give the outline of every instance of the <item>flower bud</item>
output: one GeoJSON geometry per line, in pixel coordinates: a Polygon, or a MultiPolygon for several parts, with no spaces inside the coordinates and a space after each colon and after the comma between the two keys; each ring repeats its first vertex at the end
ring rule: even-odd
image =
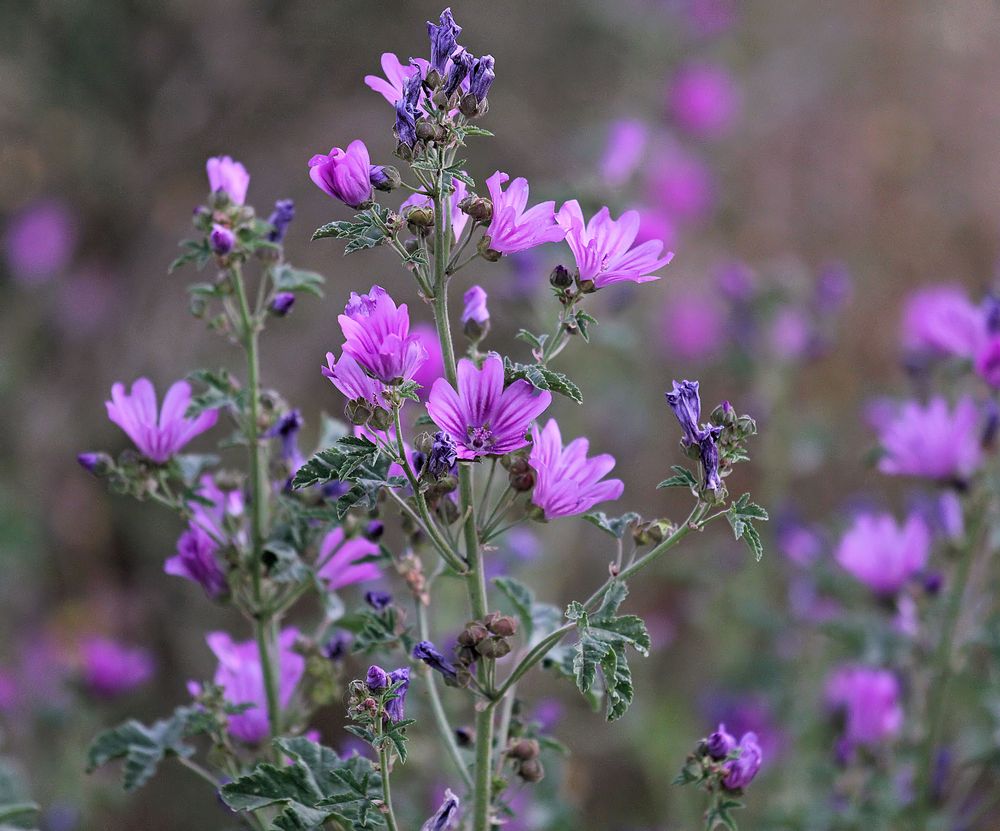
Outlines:
{"type": "Polygon", "coordinates": [[[475,99],[477,103],[484,102],[488,95],[495,78],[494,68],[495,64],[493,56],[485,55],[475,60],[470,72],[470,87],[469,96],[475,99]]]}
{"type": "Polygon", "coordinates": [[[439,478],[449,475],[457,459],[457,448],[456,444],[449,434],[439,430],[434,435],[427,453],[425,471],[430,477],[439,478]]]}
{"type": "Polygon", "coordinates": [[[458,204],[459,209],[478,222],[485,224],[491,223],[493,212],[493,205],[490,198],[472,195],[468,195],[461,200],[458,204]]]}
{"type": "Polygon", "coordinates": [[[455,736],[458,746],[464,748],[472,747],[475,743],[475,731],[473,728],[466,726],[455,728],[455,736]]]}
{"type": "Polygon", "coordinates": [[[368,424],[371,429],[378,431],[386,431],[393,425],[393,417],[391,412],[382,408],[375,408],[368,421],[368,424]]]}
{"type": "Polygon", "coordinates": [[[392,596],[390,593],[376,590],[370,590],[364,594],[365,602],[376,611],[381,611],[388,607],[392,602],[392,596]]]}
{"type": "Polygon", "coordinates": [[[556,288],[563,289],[569,288],[573,282],[572,275],[566,267],[560,264],[555,267],[550,274],[549,281],[552,286],[556,288]]]}
{"type": "Polygon", "coordinates": [[[398,169],[392,166],[382,165],[371,165],[369,173],[370,182],[375,189],[385,192],[390,192],[400,186],[401,182],[401,178],[398,169]]]}
{"type": "Polygon", "coordinates": [[[411,207],[405,216],[409,230],[415,235],[419,235],[423,233],[434,226],[434,214],[432,209],[428,207],[411,207]]]}
{"type": "Polygon", "coordinates": [[[437,133],[437,128],[433,123],[426,119],[420,119],[415,126],[415,133],[418,140],[425,141],[432,141],[435,137],[437,133]]]}
{"type": "Polygon", "coordinates": [[[381,668],[376,665],[372,665],[368,669],[365,682],[368,689],[373,692],[377,692],[389,686],[389,679],[388,674],[381,668]]]}
{"type": "Polygon", "coordinates": [[[462,98],[459,105],[459,112],[468,118],[473,118],[479,115],[480,103],[476,97],[470,93],[466,93],[462,98]]]}
{"type": "Polygon", "coordinates": [[[485,337],[489,330],[490,317],[487,305],[487,293],[479,285],[474,285],[467,290],[464,295],[464,308],[461,318],[464,328],[465,335],[476,344],[485,337]]]}
{"type": "Polygon", "coordinates": [[[369,522],[364,531],[365,538],[374,542],[381,538],[384,532],[384,525],[381,521],[376,519],[369,522]]]}
{"type": "Polygon", "coordinates": [[[77,456],[78,463],[86,470],[96,476],[100,477],[105,475],[113,469],[113,461],[108,454],[101,452],[85,452],[77,456]]]}
{"type": "Polygon", "coordinates": [[[468,623],[458,636],[457,641],[461,646],[466,647],[475,646],[481,642],[489,636],[489,632],[482,622],[473,621],[468,623]]]}
{"type": "Polygon", "coordinates": [[[361,426],[366,424],[372,415],[372,405],[364,399],[360,398],[347,402],[345,409],[345,418],[353,425],[361,426]]]}
{"type": "Polygon", "coordinates": [[[720,724],[716,731],[709,735],[705,743],[705,749],[708,755],[713,759],[717,761],[725,759],[737,746],[737,742],[735,738],[726,731],[724,724],[720,724]]]}
{"type": "Polygon", "coordinates": [[[494,612],[487,615],[484,621],[486,628],[493,634],[504,638],[514,636],[517,632],[518,627],[517,622],[514,618],[494,612]]]}
{"type": "Polygon", "coordinates": [[[538,740],[522,738],[512,743],[507,751],[507,755],[515,759],[522,761],[527,761],[538,758],[540,754],[540,746],[538,740]]]}
{"type": "Polygon", "coordinates": [[[544,777],[544,767],[539,759],[531,759],[522,762],[519,766],[518,774],[525,782],[534,783],[541,781],[544,777]]]}
{"type": "Polygon", "coordinates": [[[282,291],[275,294],[270,305],[269,310],[274,316],[281,317],[285,316],[291,309],[295,302],[295,293],[282,291]]]}
{"type": "Polygon", "coordinates": [[[476,645],[476,652],[483,657],[487,659],[498,659],[503,657],[510,653],[511,648],[508,642],[502,638],[498,637],[492,637],[484,640],[476,645]]]}
{"type": "Polygon", "coordinates": [[[509,476],[509,483],[511,488],[518,492],[526,492],[532,490],[535,484],[536,479],[534,470],[529,467],[523,472],[517,473],[512,470],[509,476]]]}
{"type": "Polygon", "coordinates": [[[502,255],[500,252],[489,247],[490,242],[490,238],[485,236],[477,243],[477,251],[482,258],[488,262],[495,262],[499,261],[502,255]]]}
{"type": "Polygon", "coordinates": [[[267,235],[270,242],[278,243],[282,242],[287,232],[288,227],[293,220],[295,215],[294,201],[290,199],[278,200],[275,204],[274,210],[268,219],[268,223],[271,225],[273,230],[267,235]]]}
{"type": "Polygon", "coordinates": [[[210,244],[214,253],[219,256],[224,256],[230,253],[235,245],[236,237],[231,229],[217,223],[215,223],[210,234],[210,244]]]}

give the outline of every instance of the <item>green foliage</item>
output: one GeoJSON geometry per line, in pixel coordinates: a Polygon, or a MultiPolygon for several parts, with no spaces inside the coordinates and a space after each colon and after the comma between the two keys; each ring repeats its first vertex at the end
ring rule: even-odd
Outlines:
{"type": "Polygon", "coordinates": [[[572,649],[572,670],[578,689],[586,695],[593,690],[600,669],[607,701],[607,721],[614,721],[624,715],[633,700],[634,692],[631,674],[627,661],[626,648],[631,647],[645,657],[650,649],[650,639],[643,620],[635,615],[616,616],[616,612],[629,592],[624,583],[616,582],[610,586],[599,609],[591,616],[580,602],[573,602],[567,608],[565,616],[577,625],[579,639],[572,649]]]}
{"type": "Polygon", "coordinates": [[[378,453],[376,445],[367,438],[345,435],[332,446],[317,453],[296,472],[292,482],[293,489],[299,489],[325,483],[333,480],[348,481],[357,469],[365,463],[373,464],[378,453]]]}
{"type": "Polygon", "coordinates": [[[282,264],[276,268],[273,275],[274,284],[276,291],[291,292],[299,292],[311,294],[317,297],[323,297],[322,287],[325,281],[323,276],[315,272],[296,269],[287,264],[282,264]]]}
{"type": "Polygon", "coordinates": [[[371,207],[358,213],[349,221],[334,221],[317,229],[312,236],[313,240],[328,238],[340,238],[348,241],[344,251],[345,255],[359,250],[377,247],[390,241],[391,237],[385,232],[390,216],[389,210],[380,205],[376,204],[371,207]]]}
{"type": "Polygon", "coordinates": [[[390,651],[398,645],[407,653],[412,647],[414,642],[409,627],[404,626],[396,610],[392,605],[381,611],[366,609],[344,617],[337,624],[353,634],[352,649],[354,653],[368,654],[378,650],[390,651]]]}
{"type": "Polygon", "coordinates": [[[215,371],[204,369],[194,370],[187,375],[188,379],[204,386],[204,391],[193,396],[185,414],[186,418],[193,418],[205,411],[226,408],[236,411],[241,410],[245,403],[245,395],[226,368],[215,371]]]}
{"type": "Polygon", "coordinates": [[[597,325],[598,321],[590,314],[581,310],[566,315],[565,323],[571,325],[575,324],[576,328],[580,335],[586,343],[590,343],[590,330],[591,326],[597,325]]]}
{"type": "Polygon", "coordinates": [[[27,788],[14,764],[6,759],[0,758],[0,831],[29,831],[36,827],[36,821],[40,808],[36,803],[30,800],[27,788]]]}
{"type": "Polygon", "coordinates": [[[182,267],[193,262],[199,271],[214,257],[207,237],[196,240],[192,239],[184,240],[179,245],[185,251],[173,261],[168,268],[168,273],[172,273],[182,267]]]}
{"type": "Polygon", "coordinates": [[[698,482],[693,473],[683,466],[677,465],[672,465],[671,467],[675,475],[662,481],[657,485],[657,489],[676,487],[686,487],[695,491],[698,489],[698,482]]]}
{"type": "Polygon", "coordinates": [[[559,608],[550,604],[536,602],[534,594],[530,588],[513,578],[505,576],[494,578],[493,583],[510,601],[511,609],[519,620],[521,627],[521,635],[524,641],[529,647],[533,646],[557,628],[561,622],[562,614],[559,608]]]}
{"type": "MultiPolygon", "coordinates": [[[[463,159],[441,169],[445,182],[449,184],[453,178],[463,182],[470,188],[475,188],[475,182],[465,170],[467,160],[463,159]]],[[[415,161],[410,165],[412,169],[425,171],[434,174],[438,171],[438,161],[430,159],[415,161]]],[[[468,127],[462,127],[466,135],[472,135],[468,127]]]]}
{"type": "Polygon", "coordinates": [[[224,786],[220,792],[224,803],[237,812],[253,811],[277,805],[282,809],[273,822],[273,828],[283,831],[306,831],[319,828],[326,822],[335,822],[347,829],[375,829],[384,827],[384,821],[377,805],[382,781],[370,761],[356,754],[343,759],[334,751],[303,738],[276,738],[274,745],[291,760],[291,764],[280,766],[262,762],[249,773],[224,786]]]}
{"type": "Polygon", "coordinates": [[[622,539],[627,532],[630,526],[641,518],[637,512],[628,512],[619,517],[609,517],[603,512],[592,512],[584,515],[584,519],[617,539],[622,539]]]}
{"type": "Polygon", "coordinates": [[[763,554],[763,546],[759,533],[752,523],[754,520],[767,521],[769,517],[767,511],[760,506],[750,501],[750,495],[746,492],[728,507],[725,515],[733,530],[736,540],[743,539],[759,563],[763,554]]]}
{"type": "Polygon", "coordinates": [[[582,394],[578,386],[565,375],[540,364],[523,364],[514,362],[506,356],[504,362],[505,380],[508,385],[516,380],[525,380],[537,389],[553,391],[567,397],[578,403],[582,403],[582,394]]]}

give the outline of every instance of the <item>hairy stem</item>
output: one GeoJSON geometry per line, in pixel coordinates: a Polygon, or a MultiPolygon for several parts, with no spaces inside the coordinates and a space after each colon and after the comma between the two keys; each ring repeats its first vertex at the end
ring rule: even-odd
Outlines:
{"type": "MultiPolygon", "coordinates": [[[[389,744],[385,742],[379,746],[379,763],[381,775],[383,809],[388,831],[399,831],[392,804],[389,761],[389,744]]],[[[382,719],[379,717],[377,735],[383,735],[382,719]]]]}

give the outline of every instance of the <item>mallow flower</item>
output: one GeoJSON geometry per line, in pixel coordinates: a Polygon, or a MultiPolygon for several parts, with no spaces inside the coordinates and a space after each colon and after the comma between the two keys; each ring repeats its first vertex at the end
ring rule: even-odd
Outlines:
{"type": "Polygon", "coordinates": [[[343,352],[338,360],[331,351],[326,353],[327,365],[321,368],[322,374],[329,379],[338,390],[350,401],[363,400],[374,407],[387,408],[383,396],[385,385],[368,375],[362,366],[350,354],[343,352]]]}
{"type": "Polygon", "coordinates": [[[368,150],[363,141],[355,140],[348,145],[347,150],[335,147],[326,155],[321,154],[313,156],[308,163],[310,176],[314,183],[327,194],[342,201],[356,210],[371,201],[373,188],[370,179],[370,158],[368,150]]]}
{"type": "Polygon", "coordinates": [[[177,542],[176,555],[166,560],[164,567],[165,573],[187,579],[200,585],[211,599],[217,599],[227,592],[228,586],[226,575],[221,566],[217,554],[219,547],[217,543],[201,525],[192,522],[177,542]]]}
{"type": "Polygon", "coordinates": [[[979,349],[975,357],[974,367],[978,375],[994,389],[1000,388],[1000,336],[994,335],[979,349]]]}
{"type": "Polygon", "coordinates": [[[527,180],[522,177],[513,179],[505,192],[501,187],[510,180],[506,173],[497,171],[486,180],[492,203],[492,218],[485,236],[489,238],[489,249],[504,254],[512,254],[533,248],[544,243],[561,241],[566,235],[566,230],[556,222],[554,201],[543,202],[526,210],[529,191],[527,180]]]}
{"type": "Polygon", "coordinates": [[[915,292],[908,298],[904,310],[902,324],[902,339],[904,349],[908,352],[924,356],[974,359],[987,340],[987,322],[983,309],[972,302],[964,289],[958,286],[945,284],[926,287],[915,292]]]}
{"type": "Polygon", "coordinates": [[[250,175],[241,163],[233,160],[230,156],[210,157],[205,164],[211,193],[224,192],[232,203],[236,205],[244,205],[250,179],[250,175]]]}
{"type": "Polygon", "coordinates": [[[827,705],[833,710],[843,711],[846,717],[844,739],[849,749],[859,746],[873,747],[896,736],[902,727],[903,719],[898,678],[891,671],[865,665],[848,665],[838,669],[827,678],[825,693],[827,705]]]}
{"type": "Polygon", "coordinates": [[[442,803],[438,809],[421,827],[420,831],[449,831],[456,828],[460,819],[460,803],[458,798],[450,789],[446,789],[442,803]]]}
{"type": "Polygon", "coordinates": [[[85,640],[81,646],[82,678],[84,685],[94,694],[103,697],[112,697],[132,690],[148,681],[153,676],[154,666],[152,657],[148,651],[141,648],[130,648],[110,639],[99,637],[93,637],[85,640]]]}
{"type": "Polygon", "coordinates": [[[608,208],[604,207],[586,223],[580,205],[575,199],[564,204],[556,216],[557,222],[566,232],[566,240],[574,256],[582,281],[592,281],[596,289],[622,281],[641,283],[658,279],[654,273],[672,261],[673,253],[669,252],[661,257],[663,246],[662,242],[651,240],[633,247],[640,224],[640,217],[637,211],[627,211],[617,220],[612,219],[608,208]]]}
{"type": "Polygon", "coordinates": [[[380,554],[379,546],[363,537],[346,538],[343,528],[337,527],[325,535],[321,543],[317,559],[318,567],[317,575],[331,592],[352,584],[379,579],[382,575],[378,566],[373,562],[357,562],[380,554]]]}
{"type": "MultiPolygon", "coordinates": [[[[196,491],[199,500],[189,502],[188,507],[191,513],[191,524],[199,526],[217,541],[227,538],[227,526],[244,514],[245,505],[242,490],[234,489],[223,491],[216,483],[212,475],[207,473],[200,478],[196,491]]],[[[242,541],[243,531],[237,531],[237,542],[242,541]]]]}
{"type": "Polygon", "coordinates": [[[722,427],[711,425],[706,426],[699,424],[701,409],[699,382],[684,380],[679,383],[675,380],[671,391],[665,394],[666,399],[683,429],[682,444],[686,447],[698,446],[704,475],[704,486],[706,490],[718,491],[722,486],[719,470],[719,457],[716,442],[722,431],[722,427]]]}
{"type": "Polygon", "coordinates": [[[585,438],[578,438],[563,447],[560,429],[555,419],[550,419],[542,430],[535,424],[532,428],[532,449],[528,460],[537,475],[531,501],[542,510],[546,519],[583,513],[599,502],[617,499],[621,496],[624,486],[620,479],[602,479],[615,465],[614,457],[606,454],[588,458],[589,441],[585,438]]]}
{"type": "Polygon", "coordinates": [[[940,481],[968,479],[981,465],[983,456],[980,425],[982,420],[979,409],[970,397],[962,397],[952,409],[943,397],[934,397],[925,405],[912,401],[904,403],[893,418],[881,431],[880,440],[883,455],[877,467],[885,474],[917,476],[940,481]]]}
{"type": "Polygon", "coordinates": [[[409,316],[406,303],[398,307],[386,291],[376,285],[365,295],[352,294],[344,312],[338,318],[345,340],[343,351],[353,357],[367,373],[386,384],[411,380],[428,355],[419,337],[409,332],[409,316]]]}
{"type": "Polygon", "coordinates": [[[913,514],[900,526],[891,514],[860,514],[840,541],[836,554],[837,561],[843,568],[880,595],[891,595],[899,591],[907,581],[924,568],[929,555],[931,536],[927,525],[919,515],[913,514]]]}
{"type": "Polygon", "coordinates": [[[433,385],[427,406],[428,414],[438,427],[449,434],[456,443],[458,458],[469,460],[490,455],[503,455],[527,445],[526,434],[531,422],[551,404],[551,393],[536,389],[526,381],[518,379],[504,389],[503,361],[493,352],[485,358],[481,370],[470,359],[462,359],[458,365],[457,391],[444,379],[438,379],[433,385]]]}
{"type": "Polygon", "coordinates": [[[121,382],[113,384],[110,401],[106,401],[108,417],[129,436],[143,455],[156,463],[163,464],[196,436],[214,426],[218,417],[218,410],[207,410],[190,419],[185,414],[191,402],[192,392],[189,382],[179,380],[168,389],[158,414],[155,388],[147,378],[138,378],[127,395],[121,382]]]}
{"type": "Polygon", "coordinates": [[[742,736],[738,745],[739,757],[724,764],[727,774],[723,781],[723,785],[728,789],[734,790],[746,788],[758,773],[762,764],[763,756],[757,735],[751,731],[742,736]]]}
{"type": "MultiPolygon", "coordinates": [[[[229,716],[229,732],[236,739],[247,744],[258,744],[267,738],[269,731],[266,694],[258,647],[256,641],[235,642],[226,632],[211,632],[205,638],[219,662],[213,680],[222,690],[227,701],[234,705],[248,704],[253,705],[242,713],[229,716]]],[[[292,649],[300,635],[296,629],[289,627],[281,631],[278,641],[278,698],[281,709],[287,708],[304,673],[306,659],[292,649]]],[[[194,694],[198,692],[197,684],[188,684],[194,694]]]]}
{"type": "Polygon", "coordinates": [[[690,63],[680,68],[672,81],[668,95],[668,105],[675,120],[687,133],[702,137],[720,137],[730,128],[740,108],[740,95],[732,75],[722,66],[706,63],[690,63]]]}
{"type": "MultiPolygon", "coordinates": [[[[381,67],[385,78],[374,75],[367,75],[364,79],[365,84],[374,91],[382,95],[388,103],[394,105],[404,97],[404,88],[407,82],[416,75],[423,79],[429,64],[426,60],[412,57],[408,64],[403,64],[395,53],[387,52],[381,55],[381,67]]],[[[420,98],[424,97],[421,90],[420,98]]],[[[419,99],[414,104],[419,104],[419,99]]]]}
{"type": "Polygon", "coordinates": [[[623,119],[612,122],[610,126],[606,145],[599,165],[603,181],[610,187],[617,188],[625,184],[637,169],[644,155],[649,139],[649,128],[644,122],[634,119],[623,119]]]}
{"type": "Polygon", "coordinates": [[[431,53],[430,68],[436,70],[443,79],[448,72],[448,62],[457,46],[457,38],[463,30],[455,21],[450,8],[446,8],[440,15],[438,24],[427,21],[428,34],[431,42],[431,53]]]}

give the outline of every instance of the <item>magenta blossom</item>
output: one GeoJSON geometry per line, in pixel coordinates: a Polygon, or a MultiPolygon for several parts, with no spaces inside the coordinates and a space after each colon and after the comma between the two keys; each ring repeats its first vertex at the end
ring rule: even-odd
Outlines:
{"type": "Polygon", "coordinates": [[[424,346],[428,354],[428,358],[419,368],[412,379],[422,386],[418,393],[423,401],[426,401],[433,383],[444,375],[444,361],[440,343],[435,327],[425,323],[418,323],[411,328],[412,334],[416,336],[424,346]]]}
{"type": "Polygon", "coordinates": [[[250,175],[241,163],[233,160],[230,156],[208,158],[206,168],[211,193],[224,192],[233,204],[244,205],[250,179],[250,175]]]}
{"type": "Polygon", "coordinates": [[[368,150],[363,141],[355,140],[349,144],[347,150],[335,147],[326,155],[321,154],[313,156],[308,163],[310,176],[314,183],[327,194],[342,201],[349,206],[357,210],[372,199],[372,187],[370,179],[370,158],[368,150]]]}
{"type": "Polygon", "coordinates": [[[651,172],[647,186],[650,201],[675,221],[696,223],[705,220],[715,207],[717,186],[713,173],[704,160],[675,145],[663,153],[650,164],[651,172]]]}
{"type": "Polygon", "coordinates": [[[373,286],[367,295],[352,294],[343,314],[338,317],[345,340],[343,351],[353,357],[370,375],[386,384],[411,380],[428,355],[419,337],[409,333],[409,317],[406,303],[398,307],[385,290],[378,286],[373,286]]]}
{"type": "Polygon", "coordinates": [[[615,460],[611,455],[605,454],[588,458],[589,441],[585,438],[578,438],[563,447],[560,429],[555,419],[550,419],[543,429],[532,426],[532,447],[528,462],[536,474],[536,482],[531,501],[543,511],[546,519],[583,513],[598,503],[620,498],[624,487],[622,481],[617,479],[601,480],[614,468],[615,460]]]}
{"type": "Polygon", "coordinates": [[[150,654],[146,649],[126,647],[115,641],[106,638],[94,637],[86,640],[81,647],[82,673],[83,684],[93,693],[102,697],[112,697],[132,690],[147,682],[154,674],[154,664],[150,654]]]}
{"type": "Polygon", "coordinates": [[[76,247],[77,235],[76,217],[67,205],[57,200],[45,200],[30,204],[13,217],[6,228],[3,238],[4,253],[12,274],[16,279],[25,284],[39,284],[47,281],[70,264],[76,247]]]}
{"type": "Polygon", "coordinates": [[[317,573],[329,590],[335,591],[351,584],[379,579],[382,575],[379,567],[373,562],[357,563],[367,557],[377,556],[380,552],[379,546],[363,537],[346,539],[344,529],[337,527],[325,535],[320,546],[317,562],[319,567],[317,573]]]}
{"type": "Polygon", "coordinates": [[[641,162],[649,140],[649,128],[644,122],[634,119],[622,119],[611,123],[606,146],[600,164],[601,174],[604,181],[609,187],[620,187],[628,181],[641,162]]]}
{"type": "MultiPolygon", "coordinates": [[[[245,712],[229,717],[229,731],[235,739],[248,744],[258,744],[267,738],[269,731],[265,688],[257,643],[252,640],[237,644],[226,632],[211,632],[205,638],[219,662],[213,681],[222,688],[226,700],[235,705],[252,704],[245,712]]],[[[299,634],[295,628],[285,628],[280,635],[278,645],[278,700],[282,710],[288,706],[305,669],[305,657],[292,650],[299,634]]]]}
{"type": "Polygon", "coordinates": [[[191,386],[185,381],[175,382],[168,390],[158,415],[155,388],[147,378],[140,378],[133,383],[130,393],[126,395],[123,383],[115,383],[112,388],[110,401],[106,401],[108,417],[130,437],[140,451],[152,461],[162,464],[196,436],[214,426],[218,417],[218,410],[208,410],[190,419],[185,414],[191,402],[191,386]]]}
{"type": "Polygon", "coordinates": [[[981,347],[975,357],[975,369],[978,375],[993,388],[1000,388],[1000,336],[994,336],[981,347]]]}
{"type": "Polygon", "coordinates": [[[879,463],[879,470],[885,474],[917,476],[938,480],[965,480],[979,468],[983,457],[980,430],[981,419],[979,410],[972,398],[964,397],[951,410],[943,397],[934,397],[925,406],[912,400],[903,404],[891,422],[886,425],[880,436],[883,455],[879,463]]]}
{"type": "Polygon", "coordinates": [[[503,455],[527,445],[526,434],[532,421],[551,404],[551,393],[536,389],[525,380],[517,380],[505,389],[503,361],[492,352],[484,361],[480,370],[472,360],[464,359],[458,363],[458,392],[443,378],[434,383],[427,406],[428,413],[434,422],[456,442],[458,459],[469,460],[489,455],[503,455]]]}
{"type": "Polygon", "coordinates": [[[859,665],[838,668],[828,679],[826,685],[826,699],[828,706],[835,710],[843,710],[846,716],[844,739],[848,747],[865,746],[872,747],[896,736],[902,727],[903,720],[898,679],[892,672],[874,667],[859,665]]]}
{"type": "MultiPolygon", "coordinates": [[[[384,78],[374,75],[365,76],[364,81],[367,86],[384,97],[387,102],[391,105],[404,98],[404,85],[415,73],[419,73],[423,78],[429,65],[425,59],[411,59],[410,64],[403,64],[394,53],[386,52],[381,55],[381,67],[385,76],[384,78]]],[[[420,90],[418,102],[424,98],[424,92],[420,90]]]]}
{"type": "MultiPolygon", "coordinates": [[[[192,524],[198,525],[218,541],[227,538],[227,526],[242,516],[245,508],[243,492],[239,489],[223,490],[216,484],[212,474],[204,474],[200,479],[196,492],[200,501],[191,501],[188,506],[192,516],[192,524]]],[[[242,531],[236,537],[242,540],[242,531]]]]}
{"type": "Polygon", "coordinates": [[[473,285],[464,293],[463,300],[464,304],[460,322],[465,323],[472,321],[480,325],[484,325],[489,322],[490,318],[487,304],[488,296],[485,290],[480,285],[473,285]]]}
{"type": "Polygon", "coordinates": [[[555,203],[551,201],[540,203],[525,211],[530,190],[526,179],[519,177],[511,181],[505,193],[501,186],[509,181],[509,176],[505,173],[498,171],[486,180],[493,206],[492,220],[486,232],[490,249],[508,255],[533,248],[544,243],[561,241],[566,235],[566,231],[555,221],[555,203]]]}
{"type": "Polygon", "coordinates": [[[936,285],[919,290],[910,296],[904,309],[902,325],[902,338],[904,349],[911,353],[941,357],[952,356],[973,360],[987,340],[987,322],[983,310],[972,302],[963,288],[952,285],[936,285]]]}
{"type": "Polygon", "coordinates": [[[566,231],[566,240],[574,255],[582,281],[592,281],[597,289],[617,282],[628,281],[639,283],[660,279],[652,273],[668,264],[673,258],[672,251],[660,258],[663,246],[661,242],[651,240],[632,248],[640,225],[640,217],[637,211],[627,211],[617,220],[613,220],[607,207],[603,208],[586,224],[579,203],[571,199],[563,205],[556,217],[557,221],[566,231]]]}
{"type": "Polygon", "coordinates": [[[360,364],[346,351],[337,360],[332,352],[326,353],[327,365],[320,370],[346,398],[353,401],[361,399],[376,407],[387,408],[383,395],[385,387],[381,382],[368,375],[360,364]]]}
{"type": "Polygon", "coordinates": [[[699,291],[695,292],[685,291],[671,293],[664,305],[658,328],[665,352],[685,360],[707,360],[719,353],[726,340],[726,316],[711,294],[699,291]]]}
{"type": "Polygon", "coordinates": [[[209,533],[198,524],[192,523],[177,541],[177,554],[166,560],[164,567],[165,573],[181,577],[201,585],[210,598],[217,599],[228,591],[228,582],[217,555],[219,546],[209,533]]]}
{"type": "MultiPolygon", "coordinates": [[[[455,240],[459,240],[470,216],[460,210],[457,205],[468,194],[467,185],[461,180],[453,177],[452,182],[453,189],[449,198],[450,208],[451,225],[455,240]]],[[[416,192],[406,199],[400,207],[400,213],[405,216],[406,210],[411,207],[429,208],[432,204],[432,199],[416,192]]]]}
{"type": "Polygon", "coordinates": [[[740,107],[740,95],[734,80],[730,73],[721,66],[701,63],[693,63],[682,67],[674,78],[669,91],[669,108],[678,125],[687,132],[700,137],[720,137],[728,131],[736,117],[740,107]]]}
{"type": "Polygon", "coordinates": [[[857,517],[852,525],[842,538],[836,553],[837,562],[855,577],[880,595],[891,595],[899,591],[909,579],[924,568],[928,559],[931,541],[930,531],[924,521],[916,514],[910,516],[901,527],[890,514],[863,515],[857,517]]]}
{"type": "Polygon", "coordinates": [[[748,732],[742,736],[738,745],[735,749],[739,751],[738,757],[724,764],[727,774],[723,782],[724,786],[729,789],[739,789],[746,788],[759,772],[763,761],[763,753],[756,733],[748,732]]]}

